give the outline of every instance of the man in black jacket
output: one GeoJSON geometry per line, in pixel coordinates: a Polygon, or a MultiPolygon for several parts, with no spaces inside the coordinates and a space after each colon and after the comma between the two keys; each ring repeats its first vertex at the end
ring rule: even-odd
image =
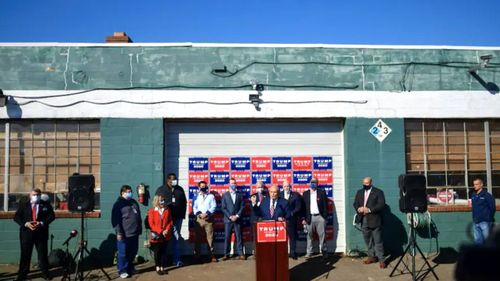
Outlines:
{"type": "Polygon", "coordinates": [[[18,209],[15,214],[14,221],[20,225],[20,233],[21,255],[17,280],[25,280],[29,272],[33,246],[35,246],[37,251],[40,269],[41,269],[45,280],[50,280],[48,264],[48,241],[49,225],[55,218],[53,209],[49,202],[41,201],[41,190],[37,188],[30,192],[30,200],[24,204],[20,204],[18,209]]]}
{"type": "Polygon", "coordinates": [[[286,218],[287,226],[287,231],[289,239],[290,255],[289,255],[293,260],[297,259],[296,247],[297,235],[297,223],[301,213],[302,209],[302,198],[297,192],[293,192],[289,183],[286,179],[282,184],[283,189],[280,193],[280,197],[287,200],[288,210],[288,217],[286,218]]]}
{"type": "Polygon", "coordinates": [[[174,225],[173,232],[172,246],[173,252],[173,258],[174,264],[178,267],[182,266],[180,244],[181,234],[180,235],[183,219],[186,217],[187,201],[184,189],[178,185],[177,175],[173,173],[168,173],[165,184],[159,187],[156,191],[155,195],[161,196],[165,199],[166,203],[170,209],[174,225]]]}
{"type": "Polygon", "coordinates": [[[372,177],[365,177],[362,182],[363,184],[363,188],[357,191],[353,206],[357,213],[358,220],[361,221],[363,237],[368,249],[368,257],[364,261],[365,264],[370,264],[379,261],[380,268],[387,268],[384,259],[384,252],[382,236],[382,217],[381,213],[385,206],[385,199],[383,191],[373,186],[372,185],[372,177]]]}
{"type": "Polygon", "coordinates": [[[120,190],[120,195],[114,204],[112,210],[112,225],[115,231],[117,238],[117,251],[118,249],[117,263],[118,273],[121,278],[124,279],[135,273],[135,269],[133,265],[133,261],[138,251],[138,242],[139,236],[142,232],[142,222],[139,205],[133,198],[132,188],[127,185],[123,185],[120,190]]]}
{"type": "Polygon", "coordinates": [[[327,209],[328,201],[327,196],[324,190],[318,188],[318,178],[312,178],[309,189],[303,193],[303,197],[305,205],[305,218],[302,223],[307,229],[307,241],[306,258],[311,258],[313,251],[313,233],[316,232],[319,238],[319,244],[320,252],[323,256],[323,259],[327,259],[328,255],[327,249],[325,241],[327,218],[327,209]]]}

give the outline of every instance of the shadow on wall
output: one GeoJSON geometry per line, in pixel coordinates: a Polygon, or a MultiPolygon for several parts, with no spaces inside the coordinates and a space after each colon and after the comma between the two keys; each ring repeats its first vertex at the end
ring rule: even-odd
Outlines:
{"type": "Polygon", "coordinates": [[[116,234],[109,234],[106,240],[103,241],[99,247],[99,249],[94,248],[90,249],[90,254],[85,258],[84,263],[89,265],[93,267],[95,266],[104,267],[112,266],[114,264],[114,260],[116,249],[116,234]]]}
{"type": "Polygon", "coordinates": [[[395,259],[403,254],[404,248],[403,248],[408,242],[408,237],[407,232],[402,222],[396,215],[392,213],[390,206],[386,205],[384,209],[382,214],[383,218],[383,237],[385,254],[387,255],[386,263],[388,264],[395,259]]]}
{"type": "Polygon", "coordinates": [[[333,219],[333,242],[332,249],[328,249],[329,252],[331,252],[335,253],[337,249],[338,244],[339,225],[338,221],[337,210],[335,205],[335,201],[333,201],[333,215],[332,213],[333,219]]]}
{"type": "Polygon", "coordinates": [[[10,118],[21,118],[23,113],[21,108],[18,102],[12,97],[8,97],[7,104],[6,103],[7,110],[7,114],[9,117],[10,118]]]}

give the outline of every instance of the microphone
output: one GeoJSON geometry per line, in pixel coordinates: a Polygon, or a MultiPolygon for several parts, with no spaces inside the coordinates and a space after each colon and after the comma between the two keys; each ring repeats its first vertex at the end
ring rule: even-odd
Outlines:
{"type": "Polygon", "coordinates": [[[78,232],[76,229],[75,229],[71,230],[71,231],[68,238],[67,238],[63,244],[64,245],[68,245],[69,241],[74,237],[77,236],[78,232]]]}

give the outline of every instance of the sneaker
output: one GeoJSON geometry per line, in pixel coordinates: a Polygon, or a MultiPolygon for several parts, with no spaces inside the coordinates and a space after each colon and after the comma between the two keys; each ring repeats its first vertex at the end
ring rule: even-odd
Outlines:
{"type": "Polygon", "coordinates": [[[125,272],[120,274],[120,278],[125,279],[129,277],[129,274],[125,272]]]}
{"type": "Polygon", "coordinates": [[[184,266],[183,262],[182,261],[178,261],[176,264],[176,267],[180,267],[184,266]]]}

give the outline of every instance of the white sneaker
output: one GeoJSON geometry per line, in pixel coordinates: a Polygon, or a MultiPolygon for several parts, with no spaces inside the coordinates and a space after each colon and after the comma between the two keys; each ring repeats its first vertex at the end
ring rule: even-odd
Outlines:
{"type": "Polygon", "coordinates": [[[120,274],[120,278],[125,279],[129,277],[129,274],[125,272],[120,274]]]}

